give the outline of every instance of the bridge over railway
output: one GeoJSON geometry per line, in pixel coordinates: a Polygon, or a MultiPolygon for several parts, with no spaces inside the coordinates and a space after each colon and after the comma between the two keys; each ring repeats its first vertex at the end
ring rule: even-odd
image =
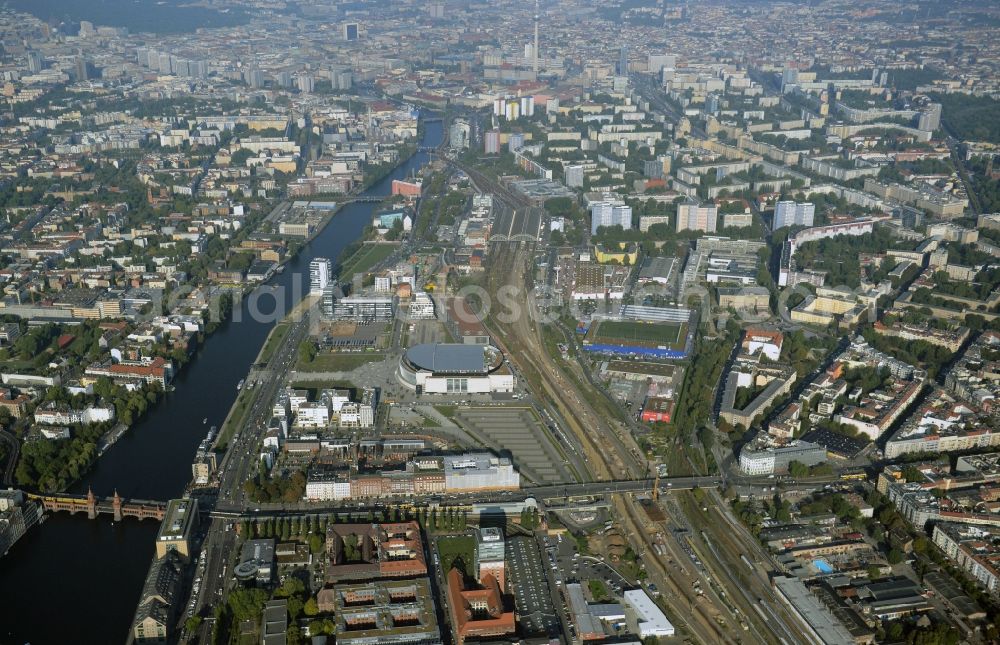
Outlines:
{"type": "Polygon", "coordinates": [[[89,489],[87,495],[60,494],[56,495],[44,495],[25,493],[26,497],[42,505],[45,511],[54,512],[85,513],[89,519],[95,519],[101,514],[110,514],[116,522],[126,517],[133,517],[141,520],[151,518],[159,521],[163,519],[166,508],[166,503],[160,501],[124,499],[120,497],[116,491],[111,498],[99,498],[89,489]]]}

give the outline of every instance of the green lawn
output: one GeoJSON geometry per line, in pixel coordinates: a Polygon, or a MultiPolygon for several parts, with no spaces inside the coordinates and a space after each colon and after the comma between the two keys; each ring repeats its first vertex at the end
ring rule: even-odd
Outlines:
{"type": "Polygon", "coordinates": [[[454,418],[457,410],[457,405],[434,405],[433,407],[441,414],[449,419],[454,418]]]}
{"type": "Polygon", "coordinates": [[[385,360],[385,354],[362,352],[360,353],[320,353],[309,363],[298,362],[296,366],[297,371],[310,372],[349,371],[366,364],[385,360]]]}
{"type": "Polygon", "coordinates": [[[604,581],[593,579],[588,582],[588,586],[593,598],[595,602],[603,602],[610,599],[610,595],[604,581]]]}
{"type": "Polygon", "coordinates": [[[442,571],[446,574],[453,566],[459,568],[467,578],[473,578],[475,573],[475,542],[472,536],[449,536],[438,539],[437,543],[442,571]]]}
{"type": "Polygon", "coordinates": [[[222,428],[218,444],[218,449],[223,449],[227,446],[236,430],[244,425],[245,417],[253,399],[252,390],[242,390],[238,396],[236,405],[232,410],[231,414],[227,418],[222,428]]]}
{"type": "Polygon", "coordinates": [[[287,323],[278,323],[269,335],[260,355],[259,363],[265,363],[269,360],[288,332],[290,327],[287,323]]]}
{"type": "Polygon", "coordinates": [[[597,329],[592,332],[592,340],[596,342],[622,340],[643,342],[671,346],[682,340],[682,333],[683,325],[672,323],[649,323],[633,321],[613,321],[607,320],[599,323],[597,329]]]}
{"type": "Polygon", "coordinates": [[[395,244],[377,243],[365,244],[355,253],[345,261],[340,271],[341,280],[350,280],[355,273],[362,273],[367,271],[372,267],[388,257],[399,247],[395,244]]]}

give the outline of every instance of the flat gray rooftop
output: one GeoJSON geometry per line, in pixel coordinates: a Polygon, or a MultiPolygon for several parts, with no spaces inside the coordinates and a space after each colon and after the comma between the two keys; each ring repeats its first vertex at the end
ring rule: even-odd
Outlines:
{"type": "Polygon", "coordinates": [[[406,357],[409,362],[416,367],[433,372],[447,373],[482,374],[487,371],[484,354],[486,347],[479,345],[473,345],[449,343],[450,344],[424,344],[416,345],[407,350],[406,357]]]}

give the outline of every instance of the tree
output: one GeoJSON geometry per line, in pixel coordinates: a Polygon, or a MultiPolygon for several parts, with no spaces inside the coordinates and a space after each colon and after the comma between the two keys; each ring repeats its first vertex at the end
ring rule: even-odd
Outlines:
{"type": "Polygon", "coordinates": [[[319,612],[318,604],[315,597],[310,597],[305,603],[303,608],[303,612],[305,616],[311,617],[316,616],[319,612]]]}
{"type": "Polygon", "coordinates": [[[316,355],[316,347],[310,340],[303,340],[298,347],[298,351],[299,361],[303,363],[309,363],[313,361],[316,355]]]}
{"type": "Polygon", "coordinates": [[[788,466],[788,471],[791,476],[797,478],[808,476],[809,471],[808,467],[804,464],[798,461],[792,460],[788,466]]]}
{"type": "Polygon", "coordinates": [[[890,564],[895,565],[900,563],[904,560],[904,555],[902,551],[896,548],[894,548],[889,551],[887,555],[887,559],[890,564]]]}

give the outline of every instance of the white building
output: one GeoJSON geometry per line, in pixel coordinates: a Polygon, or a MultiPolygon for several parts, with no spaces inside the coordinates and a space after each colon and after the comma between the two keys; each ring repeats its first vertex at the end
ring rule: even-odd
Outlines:
{"type": "Polygon", "coordinates": [[[318,294],[322,293],[329,283],[331,274],[331,261],[326,258],[316,258],[310,262],[310,294],[318,294]]]}
{"type": "Polygon", "coordinates": [[[519,488],[519,475],[509,458],[497,457],[489,453],[466,453],[461,455],[448,455],[443,458],[445,474],[445,489],[453,492],[515,489],[519,488]]]}
{"type": "Polygon", "coordinates": [[[459,344],[420,344],[412,347],[401,357],[397,375],[403,385],[424,394],[484,394],[500,392],[512,392],[514,388],[514,376],[504,364],[501,353],[492,346],[459,344]]]}
{"type": "Polygon", "coordinates": [[[626,603],[635,613],[636,623],[636,633],[643,639],[650,637],[671,637],[675,635],[675,629],[659,607],[655,603],[642,589],[626,590],[623,595],[626,603]]]}
{"type": "Polygon", "coordinates": [[[351,498],[351,484],[349,478],[320,471],[310,472],[307,482],[305,497],[311,501],[335,501],[351,498]]]}
{"type": "Polygon", "coordinates": [[[421,291],[414,294],[409,304],[408,312],[410,320],[431,320],[435,318],[435,313],[434,302],[429,294],[421,291]]]}
{"type": "Polygon", "coordinates": [[[35,423],[49,425],[58,425],[91,424],[112,421],[115,417],[115,409],[111,406],[104,407],[98,406],[93,406],[80,410],[67,409],[54,404],[37,409],[34,414],[35,423]]]}
{"type": "Polygon", "coordinates": [[[693,230],[711,233],[715,233],[717,229],[718,207],[713,203],[703,205],[695,203],[678,204],[677,213],[676,231],[693,230]]]}
{"type": "Polygon", "coordinates": [[[781,201],[776,204],[774,213],[773,228],[776,230],[783,227],[792,226],[802,226],[811,227],[814,223],[814,218],[815,204],[807,202],[800,203],[790,201],[781,201]]]}
{"type": "Polygon", "coordinates": [[[604,201],[595,202],[590,205],[592,222],[591,233],[596,234],[599,227],[608,227],[619,225],[626,230],[630,229],[632,225],[632,208],[623,203],[608,200],[604,201]]]}
{"type": "Polygon", "coordinates": [[[309,402],[299,406],[295,420],[295,425],[302,428],[326,428],[330,423],[330,408],[328,404],[324,402],[309,402]]]}

